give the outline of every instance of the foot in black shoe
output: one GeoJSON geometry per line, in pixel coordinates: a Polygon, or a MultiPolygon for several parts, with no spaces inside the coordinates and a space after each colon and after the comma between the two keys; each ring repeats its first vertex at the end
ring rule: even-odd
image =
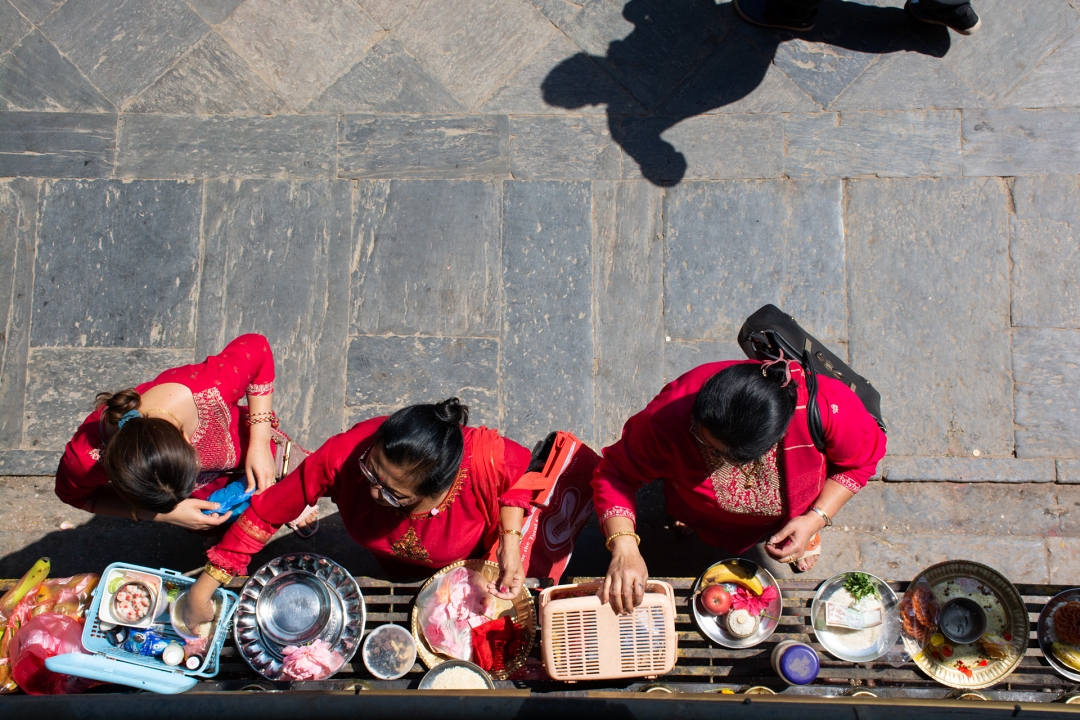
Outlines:
{"type": "Polygon", "coordinates": [[[922,22],[930,24],[944,25],[961,34],[969,36],[974,34],[981,26],[981,20],[969,3],[951,7],[935,8],[919,0],[907,0],[905,7],[908,13],[922,22]]]}
{"type": "Polygon", "coordinates": [[[816,21],[817,10],[815,8],[803,19],[788,17],[777,9],[778,4],[771,0],[733,0],[733,6],[738,15],[747,22],[760,27],[781,29],[796,32],[806,32],[813,29],[816,21]]]}

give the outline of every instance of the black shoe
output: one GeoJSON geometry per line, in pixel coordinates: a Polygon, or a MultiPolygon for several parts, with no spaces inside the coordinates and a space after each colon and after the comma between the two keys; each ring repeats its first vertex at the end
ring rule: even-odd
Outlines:
{"type": "Polygon", "coordinates": [[[931,7],[919,0],[907,0],[905,8],[911,16],[924,23],[942,25],[946,26],[963,35],[969,36],[974,34],[981,26],[981,20],[975,12],[969,3],[953,7],[939,9],[931,7]]]}
{"type": "Polygon", "coordinates": [[[792,19],[784,16],[776,11],[769,0],[733,0],[734,9],[743,20],[749,23],[760,27],[781,29],[796,32],[806,32],[811,30],[815,27],[817,13],[816,8],[804,19],[792,19]]]}

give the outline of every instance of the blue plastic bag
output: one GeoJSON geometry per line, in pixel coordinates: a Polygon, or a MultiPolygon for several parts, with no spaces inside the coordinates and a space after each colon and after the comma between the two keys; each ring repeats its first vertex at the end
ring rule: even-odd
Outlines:
{"type": "Polygon", "coordinates": [[[242,478],[228,484],[224,487],[213,492],[206,500],[218,503],[219,507],[215,509],[206,509],[202,511],[205,515],[224,514],[231,510],[236,517],[250,506],[250,499],[254,493],[254,490],[247,492],[247,478],[242,478]]]}

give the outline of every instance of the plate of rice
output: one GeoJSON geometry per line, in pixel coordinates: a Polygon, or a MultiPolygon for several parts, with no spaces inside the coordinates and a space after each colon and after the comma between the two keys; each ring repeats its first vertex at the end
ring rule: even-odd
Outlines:
{"type": "Polygon", "coordinates": [[[862,572],[844,572],[829,578],[819,586],[811,604],[811,620],[815,635],[826,650],[840,660],[861,663],[873,661],[891,650],[900,637],[901,625],[897,607],[899,601],[894,591],[881,578],[862,572]],[[838,608],[863,618],[879,617],[881,621],[868,627],[854,628],[830,624],[827,612],[831,605],[834,611],[838,608]]]}

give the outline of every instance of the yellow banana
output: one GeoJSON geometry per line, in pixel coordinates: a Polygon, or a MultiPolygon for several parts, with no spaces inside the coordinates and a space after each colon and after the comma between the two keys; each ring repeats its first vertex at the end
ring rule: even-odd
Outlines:
{"type": "Polygon", "coordinates": [[[17,584],[0,598],[0,622],[6,624],[8,618],[20,600],[47,578],[51,568],[51,561],[46,557],[38,560],[20,580],[17,584]]]}
{"type": "Polygon", "coordinates": [[[1072,670],[1080,672],[1080,650],[1073,646],[1058,642],[1054,642],[1051,646],[1051,650],[1056,658],[1072,670]]]}
{"type": "Polygon", "coordinates": [[[763,588],[762,584],[756,577],[756,570],[752,571],[736,563],[723,563],[710,568],[702,578],[702,587],[715,584],[726,583],[733,583],[756,595],[761,595],[763,588]]]}

